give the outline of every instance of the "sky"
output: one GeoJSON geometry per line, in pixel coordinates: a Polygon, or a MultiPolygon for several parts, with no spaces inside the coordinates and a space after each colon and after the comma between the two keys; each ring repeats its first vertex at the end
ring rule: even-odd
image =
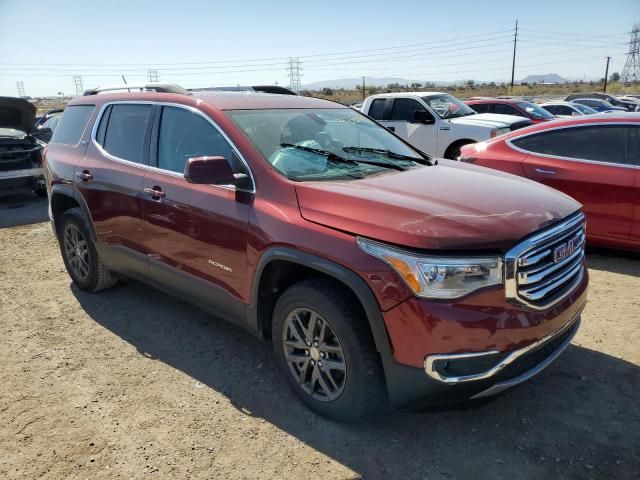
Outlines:
{"type": "Polygon", "coordinates": [[[129,83],[146,81],[150,70],[158,70],[159,80],[177,83],[186,88],[232,85],[271,84],[289,85],[288,58],[300,58],[301,85],[322,80],[356,77],[397,77],[426,81],[506,81],[510,79],[515,21],[519,22],[516,80],[531,74],[557,73],[568,79],[604,77],[605,56],[612,56],[609,73],[622,71],[633,22],[640,23],[640,0],[625,0],[595,1],[538,0],[534,2],[460,0],[452,1],[408,0],[293,1],[287,0],[256,1],[236,0],[232,1],[172,0],[136,1],[0,0],[0,95],[17,96],[17,82],[22,82],[27,96],[74,95],[74,76],[81,75],[83,88],[120,83],[123,74],[129,83]]]}

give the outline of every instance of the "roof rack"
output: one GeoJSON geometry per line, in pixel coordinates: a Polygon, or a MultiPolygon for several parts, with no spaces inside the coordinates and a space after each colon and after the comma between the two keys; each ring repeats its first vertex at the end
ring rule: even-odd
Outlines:
{"type": "Polygon", "coordinates": [[[170,93],[189,95],[191,93],[183,88],[173,83],[151,82],[139,84],[120,84],[88,89],[84,92],[84,96],[100,94],[99,93],[120,91],[125,92],[147,92],[170,93]]]}
{"type": "Polygon", "coordinates": [[[241,92],[264,93],[274,94],[291,95],[298,95],[290,89],[276,85],[257,85],[255,86],[233,86],[213,87],[209,87],[193,89],[193,91],[197,91],[201,92],[208,91],[222,91],[241,92]]]}

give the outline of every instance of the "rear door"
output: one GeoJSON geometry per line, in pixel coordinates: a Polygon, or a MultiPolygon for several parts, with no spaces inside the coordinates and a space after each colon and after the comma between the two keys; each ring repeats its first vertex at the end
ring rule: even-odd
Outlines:
{"type": "Polygon", "coordinates": [[[111,247],[101,253],[115,269],[124,273],[146,273],[146,253],[142,244],[143,236],[143,224],[141,199],[142,181],[149,164],[149,141],[154,107],[151,103],[122,102],[105,105],[102,110],[84,159],[76,168],[75,172],[77,187],[86,201],[92,216],[98,242],[98,248],[111,247]]]}
{"type": "Polygon", "coordinates": [[[151,147],[152,167],[143,180],[144,244],[150,256],[149,267],[152,278],[179,291],[196,302],[205,303],[211,300],[218,304],[222,316],[234,320],[234,310],[229,303],[216,298],[216,292],[227,298],[246,299],[247,245],[248,220],[253,197],[250,173],[237,152],[220,130],[209,118],[195,110],[185,107],[164,105],[160,110],[155,122],[151,147]],[[188,183],[183,174],[187,159],[200,156],[223,156],[231,162],[234,172],[248,175],[248,183],[243,190],[232,186],[200,185],[188,183]],[[221,289],[212,289],[211,284],[216,285],[221,289]]]}
{"type": "Polygon", "coordinates": [[[412,98],[393,98],[390,110],[383,123],[387,127],[392,129],[399,136],[422,151],[435,155],[437,154],[437,148],[438,128],[436,123],[432,124],[426,124],[416,120],[416,112],[426,112],[433,117],[433,114],[427,110],[425,106],[417,100],[412,98]]]}
{"type": "Polygon", "coordinates": [[[636,140],[632,147],[630,158],[631,162],[635,167],[635,184],[636,188],[634,212],[634,216],[631,228],[630,239],[638,246],[640,246],[640,125],[636,129],[635,138],[636,140]]]}
{"type": "Polygon", "coordinates": [[[628,240],[638,196],[635,175],[636,168],[632,165],[633,142],[637,140],[637,128],[631,125],[611,124],[572,127],[555,129],[512,141],[513,145],[531,153],[523,163],[528,177],[562,191],[582,203],[587,217],[587,233],[594,238],[628,240]]]}

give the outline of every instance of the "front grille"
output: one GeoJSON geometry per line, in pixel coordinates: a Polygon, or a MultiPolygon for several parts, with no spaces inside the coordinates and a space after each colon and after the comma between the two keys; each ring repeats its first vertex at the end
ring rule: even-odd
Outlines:
{"type": "Polygon", "coordinates": [[[505,283],[507,298],[512,301],[536,309],[545,309],[551,307],[572,292],[582,279],[584,271],[585,223],[583,214],[579,213],[555,226],[545,229],[519,244],[507,253],[505,261],[505,283]]]}

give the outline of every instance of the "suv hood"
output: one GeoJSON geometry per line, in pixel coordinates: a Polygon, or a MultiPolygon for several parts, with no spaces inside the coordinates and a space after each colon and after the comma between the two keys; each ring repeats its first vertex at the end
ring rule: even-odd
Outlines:
{"type": "Polygon", "coordinates": [[[523,117],[513,115],[509,115],[486,113],[481,114],[469,115],[468,116],[450,119],[450,122],[457,124],[470,125],[479,125],[494,128],[505,128],[520,122],[527,121],[527,119],[523,117]]]}
{"type": "Polygon", "coordinates": [[[446,160],[439,160],[439,165],[391,173],[359,180],[328,182],[308,182],[295,184],[302,217],[309,221],[356,235],[411,248],[445,250],[476,249],[507,250],[530,233],[552,224],[577,211],[580,207],[579,203],[567,196],[550,188],[526,179],[482,167],[446,160]]]}
{"type": "Polygon", "coordinates": [[[5,128],[19,130],[28,133],[32,130],[35,122],[36,108],[32,103],[24,99],[13,97],[0,97],[0,128],[5,128]]]}

